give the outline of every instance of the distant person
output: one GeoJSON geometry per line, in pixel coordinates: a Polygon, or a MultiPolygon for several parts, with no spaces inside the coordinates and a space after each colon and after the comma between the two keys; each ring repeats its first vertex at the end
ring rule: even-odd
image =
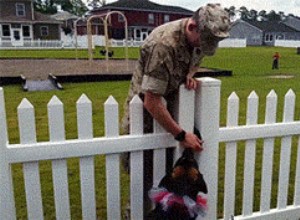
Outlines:
{"type": "Polygon", "coordinates": [[[279,62],[280,56],[279,52],[275,52],[275,54],[273,56],[273,60],[272,69],[279,69],[279,62]]]}

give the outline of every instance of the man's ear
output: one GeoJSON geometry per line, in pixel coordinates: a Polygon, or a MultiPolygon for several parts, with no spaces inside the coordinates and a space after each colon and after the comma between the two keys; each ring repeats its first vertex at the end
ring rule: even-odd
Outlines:
{"type": "Polygon", "coordinates": [[[192,22],[188,24],[188,30],[191,32],[197,29],[197,26],[195,22],[192,22]]]}

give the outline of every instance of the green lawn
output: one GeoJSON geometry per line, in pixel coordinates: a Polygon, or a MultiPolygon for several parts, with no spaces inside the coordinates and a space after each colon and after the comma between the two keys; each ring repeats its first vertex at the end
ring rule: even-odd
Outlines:
{"type": "MultiPolygon", "coordinates": [[[[65,48],[61,49],[50,49],[40,50],[36,49],[20,50],[9,49],[1,50],[0,56],[0,60],[2,58],[31,58],[35,59],[48,58],[52,59],[56,58],[61,59],[73,59],[77,57],[77,58],[82,59],[87,59],[89,58],[87,49],[79,49],[78,48],[77,53],[75,49],[70,49],[65,48]]],[[[120,47],[116,47],[112,48],[109,48],[109,51],[113,51],[114,53],[113,58],[116,59],[125,58],[125,49],[120,47]]],[[[100,54],[100,50],[104,49],[104,47],[102,47],[96,46],[94,50],[93,51],[93,58],[100,59],[105,59],[105,56],[104,56],[100,54]]],[[[132,59],[136,59],[138,56],[139,52],[137,48],[133,48],[131,47],[129,48],[128,49],[128,57],[132,59]]]]}
{"type": "MultiPolygon", "coordinates": [[[[247,104],[247,98],[251,91],[255,90],[260,97],[259,116],[259,123],[264,122],[265,98],[273,88],[278,95],[278,111],[277,115],[278,121],[282,121],[282,112],[284,96],[289,89],[293,89],[297,96],[295,119],[300,120],[300,105],[299,101],[300,93],[300,55],[296,54],[296,48],[254,47],[245,48],[222,48],[218,50],[215,56],[205,58],[201,66],[233,70],[233,77],[218,77],[222,81],[221,108],[221,126],[226,125],[226,101],[231,92],[235,91],[240,98],[240,116],[239,123],[244,124],[246,120],[245,115],[247,104]],[[280,70],[271,70],[272,56],[276,50],[281,54],[280,70]],[[292,79],[279,79],[267,78],[273,75],[294,75],[292,79]]],[[[110,94],[120,103],[120,118],[123,111],[123,103],[126,97],[129,85],[128,81],[119,82],[71,83],[64,83],[64,91],[36,92],[23,92],[20,86],[4,86],[8,123],[9,139],[11,143],[19,143],[19,138],[17,116],[17,107],[23,98],[28,98],[35,108],[38,141],[48,141],[47,104],[53,95],[58,96],[64,104],[66,128],[66,139],[77,138],[76,111],[76,102],[83,92],[87,95],[93,104],[94,136],[100,136],[104,135],[103,104],[110,94]]],[[[78,173],[78,159],[69,159],[68,164],[72,219],[81,219],[80,196],[79,191],[80,187],[78,173]]],[[[42,191],[44,198],[44,205],[45,219],[55,219],[54,214],[53,189],[51,185],[52,178],[50,161],[41,162],[42,191]]],[[[95,160],[96,170],[97,212],[98,216],[106,216],[105,173],[104,157],[98,156],[95,160]]],[[[20,163],[13,166],[14,173],[15,189],[18,219],[26,219],[26,204],[24,194],[23,180],[20,163]]],[[[0,57],[48,57],[66,57],[68,52],[70,57],[74,57],[74,51],[65,50],[54,51],[52,55],[47,55],[49,51],[40,52],[32,51],[1,51],[0,57]]],[[[240,142],[238,153],[236,200],[236,213],[241,213],[242,199],[242,191],[244,147],[244,143],[240,142]]],[[[224,164],[225,152],[223,143],[220,148],[219,195],[219,215],[222,215],[223,195],[224,164]]],[[[296,157],[296,137],[293,144],[290,187],[289,192],[289,204],[292,203],[293,184],[294,178],[296,157]]],[[[278,178],[278,166],[280,147],[280,143],[277,139],[274,157],[274,172],[273,181],[276,187],[278,178]]],[[[260,182],[260,177],[262,146],[262,140],[258,140],[257,148],[256,181],[260,182]]],[[[128,177],[123,171],[122,176],[122,204],[127,203],[128,191],[128,177]]],[[[255,209],[259,210],[259,198],[260,184],[255,184],[255,209]]],[[[276,188],[272,187],[272,207],[276,207],[276,188]]],[[[130,58],[136,58],[138,54],[138,49],[130,49],[130,58]]],[[[116,57],[122,57],[124,49],[119,48],[116,57]]],[[[87,51],[81,51],[83,58],[87,55],[87,51]]]]}

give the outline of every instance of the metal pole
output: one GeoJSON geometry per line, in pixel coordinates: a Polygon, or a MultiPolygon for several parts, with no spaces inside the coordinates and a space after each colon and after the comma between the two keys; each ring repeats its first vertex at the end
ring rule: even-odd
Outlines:
{"type": "Polygon", "coordinates": [[[105,52],[106,62],[106,69],[107,73],[109,71],[108,60],[109,60],[108,55],[108,48],[109,50],[108,45],[108,26],[107,21],[108,17],[110,14],[111,13],[107,14],[105,20],[104,19],[104,24],[105,40],[105,46],[106,54],[105,52]]]}
{"type": "Polygon", "coordinates": [[[91,67],[91,62],[93,58],[92,53],[92,35],[91,24],[91,20],[93,17],[94,16],[90,17],[87,21],[87,26],[88,42],[88,47],[89,63],[91,67]]]}
{"type": "Polygon", "coordinates": [[[127,71],[129,71],[129,67],[128,52],[128,25],[127,20],[124,14],[123,14],[125,22],[125,57],[127,69],[127,71]]]}
{"type": "Polygon", "coordinates": [[[78,48],[77,33],[77,21],[80,19],[77,20],[73,22],[74,26],[75,38],[75,52],[76,60],[78,60],[78,48]]]}

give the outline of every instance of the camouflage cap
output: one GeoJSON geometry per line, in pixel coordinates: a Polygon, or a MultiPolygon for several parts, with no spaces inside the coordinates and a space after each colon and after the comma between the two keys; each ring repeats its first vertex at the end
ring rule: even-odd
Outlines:
{"type": "Polygon", "coordinates": [[[196,13],[195,17],[194,17],[199,26],[199,29],[203,31],[208,29],[213,36],[220,38],[225,38],[229,37],[229,32],[231,25],[229,14],[219,5],[221,4],[206,4],[208,5],[199,8],[196,13]]]}

